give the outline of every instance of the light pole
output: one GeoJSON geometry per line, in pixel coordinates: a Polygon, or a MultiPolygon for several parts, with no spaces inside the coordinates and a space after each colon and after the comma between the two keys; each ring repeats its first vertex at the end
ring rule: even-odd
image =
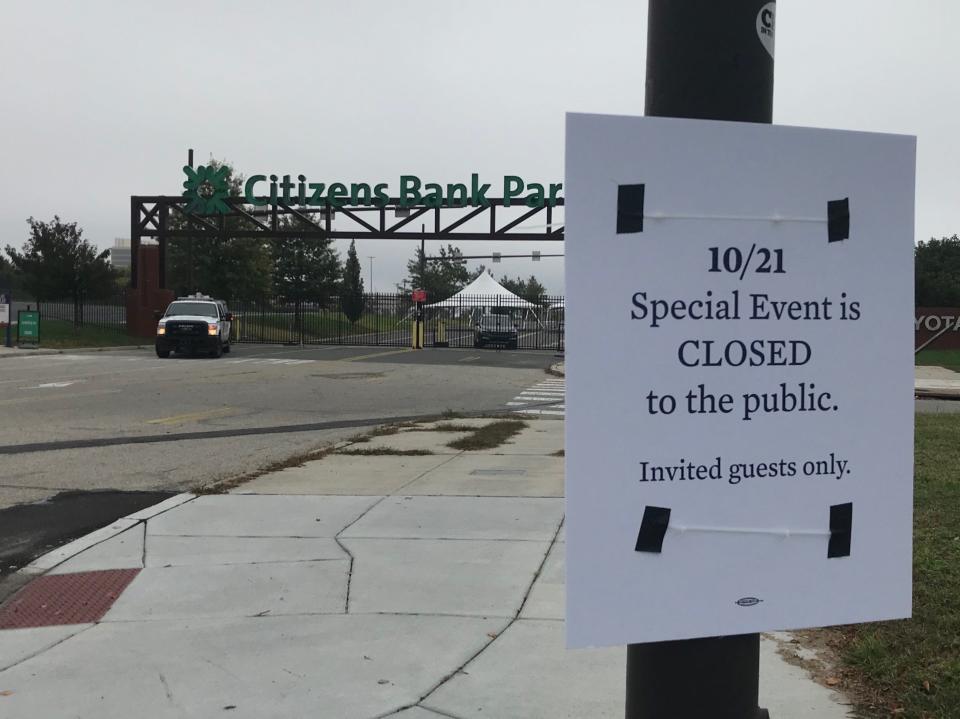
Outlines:
{"type": "Polygon", "coordinates": [[[373,285],[373,261],[375,258],[375,256],[367,256],[370,261],[370,288],[369,292],[372,294],[374,292],[373,285]]]}
{"type": "MultiPolygon", "coordinates": [[[[648,11],[645,115],[654,116],[764,123],[772,122],[774,74],[773,51],[762,42],[761,29],[774,30],[775,3],[767,0],[732,0],[722,3],[703,0],[648,0],[648,11]]],[[[627,645],[626,719],[660,718],[689,719],[709,716],[713,719],[767,719],[769,713],[758,707],[759,633],[627,645]]]]}

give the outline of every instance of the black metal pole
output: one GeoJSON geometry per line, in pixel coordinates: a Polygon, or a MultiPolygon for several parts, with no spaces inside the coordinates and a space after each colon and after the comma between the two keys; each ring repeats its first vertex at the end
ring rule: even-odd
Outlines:
{"type": "Polygon", "coordinates": [[[775,3],[764,0],[649,0],[645,109],[645,115],[766,123],[772,122],[774,76],[773,42],[775,26],[775,3]]]}
{"type": "Polygon", "coordinates": [[[138,286],[140,237],[140,203],[138,197],[131,197],[131,224],[130,237],[131,269],[129,286],[135,290],[138,286]]]}
{"type": "Polygon", "coordinates": [[[8,307],[8,313],[5,331],[5,345],[8,349],[12,347],[12,322],[14,310],[13,303],[13,292],[8,290],[5,294],[4,299],[8,307]]]}
{"type": "MultiPolygon", "coordinates": [[[[649,116],[689,118],[764,123],[772,123],[774,64],[775,3],[763,0],[648,0],[648,29],[645,112],[649,116]]],[[[628,645],[625,719],[761,719],[769,714],[759,707],[759,634],[628,645]]]]}

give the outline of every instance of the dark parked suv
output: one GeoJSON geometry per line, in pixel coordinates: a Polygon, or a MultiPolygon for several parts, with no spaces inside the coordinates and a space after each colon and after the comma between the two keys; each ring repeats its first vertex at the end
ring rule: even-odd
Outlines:
{"type": "Polygon", "coordinates": [[[518,349],[518,331],[511,317],[507,315],[484,315],[475,328],[474,347],[481,348],[490,345],[500,345],[510,349],[518,349]]]}

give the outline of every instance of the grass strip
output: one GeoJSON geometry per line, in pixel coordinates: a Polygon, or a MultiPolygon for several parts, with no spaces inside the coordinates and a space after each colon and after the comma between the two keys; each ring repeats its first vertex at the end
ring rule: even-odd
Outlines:
{"type": "Polygon", "coordinates": [[[844,665],[843,688],[848,688],[864,717],[900,717],[904,719],[943,719],[960,717],[960,441],[960,414],[916,415],[914,526],[913,619],[838,627],[828,630],[828,641],[840,654],[844,665]]]}
{"type": "Polygon", "coordinates": [[[518,420],[502,420],[493,422],[482,427],[469,427],[471,433],[467,436],[450,442],[446,445],[451,448],[465,451],[489,449],[496,448],[517,434],[523,429],[528,426],[526,422],[518,420]]]}
{"type": "Polygon", "coordinates": [[[197,495],[208,495],[223,494],[243,484],[268,474],[290,468],[303,466],[308,462],[320,460],[332,453],[332,448],[326,448],[311,450],[293,455],[287,458],[266,464],[251,471],[236,476],[218,480],[206,484],[201,483],[188,490],[197,495]]]}
{"type": "Polygon", "coordinates": [[[940,350],[926,349],[915,355],[915,365],[926,366],[940,366],[951,370],[960,372],[960,350],[940,350]]]}
{"type": "MultiPolygon", "coordinates": [[[[89,325],[74,327],[72,322],[60,320],[46,319],[41,316],[39,330],[40,348],[60,349],[141,345],[149,345],[153,343],[153,338],[142,338],[129,335],[120,328],[112,328],[89,325]]],[[[16,342],[16,328],[13,328],[13,338],[16,342]]],[[[0,334],[1,340],[6,334],[0,334]]]]}

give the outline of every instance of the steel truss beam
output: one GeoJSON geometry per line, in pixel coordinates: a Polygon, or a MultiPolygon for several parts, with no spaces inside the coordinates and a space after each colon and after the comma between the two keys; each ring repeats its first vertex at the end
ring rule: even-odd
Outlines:
{"type": "MultiPolygon", "coordinates": [[[[399,198],[392,198],[382,206],[344,205],[340,207],[325,206],[304,208],[285,204],[257,207],[244,202],[243,198],[229,198],[225,201],[232,209],[230,215],[200,216],[186,211],[189,200],[181,196],[131,196],[131,286],[136,288],[139,245],[144,238],[157,239],[160,247],[159,278],[161,288],[166,286],[166,248],[168,239],[183,237],[202,239],[262,238],[267,239],[299,238],[414,240],[457,242],[470,241],[518,241],[529,242],[564,241],[563,223],[554,221],[554,207],[527,208],[522,201],[513,203],[510,207],[525,210],[521,215],[504,217],[504,198],[488,198],[488,205],[472,208],[449,205],[430,207],[420,205],[401,207],[399,198]],[[484,215],[488,215],[487,231],[465,231],[458,228],[484,215]],[[331,225],[337,212],[348,218],[358,226],[347,230],[334,230],[331,225]],[[296,230],[280,230],[279,218],[284,216],[297,218],[303,226],[296,230]],[[521,224],[540,215],[543,219],[536,232],[522,231],[521,224]],[[227,217],[239,220],[242,226],[227,229],[227,217]],[[423,219],[433,228],[417,229],[414,220],[423,219]],[[181,229],[171,229],[171,216],[181,220],[181,229]]],[[[556,204],[561,207],[565,202],[559,197],[556,204]]]]}

